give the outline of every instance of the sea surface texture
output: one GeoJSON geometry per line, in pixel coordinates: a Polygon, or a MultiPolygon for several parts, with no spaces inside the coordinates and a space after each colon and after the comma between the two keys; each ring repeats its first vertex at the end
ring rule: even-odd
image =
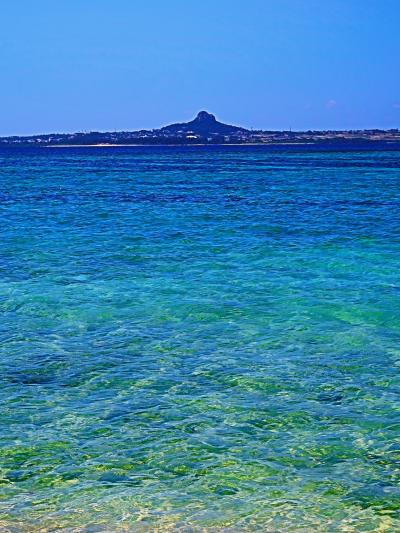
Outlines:
{"type": "Polygon", "coordinates": [[[0,531],[137,532],[394,532],[400,530],[400,152],[337,152],[277,151],[260,148],[132,148],[11,149],[0,151],[0,479],[0,531]]]}

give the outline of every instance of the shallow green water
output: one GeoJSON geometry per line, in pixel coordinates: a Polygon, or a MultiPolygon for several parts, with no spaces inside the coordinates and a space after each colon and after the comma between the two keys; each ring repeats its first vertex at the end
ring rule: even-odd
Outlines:
{"type": "Polygon", "coordinates": [[[1,397],[0,424],[0,529],[7,531],[180,531],[367,532],[400,530],[400,379],[400,152],[326,153],[271,152],[261,149],[137,148],[123,149],[14,150],[0,153],[0,353],[1,397]]]}

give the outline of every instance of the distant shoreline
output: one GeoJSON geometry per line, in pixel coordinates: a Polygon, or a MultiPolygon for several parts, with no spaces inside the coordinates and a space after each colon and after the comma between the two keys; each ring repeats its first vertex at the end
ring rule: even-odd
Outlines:
{"type": "Polygon", "coordinates": [[[165,147],[163,148],[172,147],[217,147],[228,146],[241,147],[251,146],[274,147],[283,147],[288,146],[293,147],[297,146],[334,147],[343,147],[343,148],[355,146],[360,147],[371,148],[379,146],[392,147],[400,149],[400,142],[396,141],[361,141],[357,143],[356,141],[340,141],[336,142],[319,142],[321,143],[312,142],[256,143],[196,143],[156,144],[107,144],[103,143],[95,144],[60,144],[40,146],[36,145],[22,145],[18,147],[60,148],[104,148],[127,147],[165,147]]]}
{"type": "Polygon", "coordinates": [[[367,149],[378,145],[373,143],[400,143],[400,129],[381,130],[376,128],[363,130],[309,130],[305,131],[279,130],[252,130],[241,127],[223,123],[217,120],[215,116],[205,111],[200,111],[194,119],[188,122],[171,124],[157,129],[129,131],[97,131],[66,133],[51,133],[22,136],[16,136],[0,137],[0,145],[15,146],[60,147],[92,147],[96,148],[126,146],[124,147],[157,146],[163,147],[204,146],[262,146],[266,147],[279,146],[287,147],[300,146],[324,146],[341,145],[345,148],[352,143],[366,144],[367,149]]]}
{"type": "Polygon", "coordinates": [[[274,144],[262,143],[216,143],[214,144],[204,143],[178,144],[180,143],[176,144],[75,144],[70,144],[50,145],[40,147],[42,148],[59,148],[92,147],[106,148],[111,147],[181,147],[204,146],[264,146],[291,145],[289,146],[298,145],[315,145],[315,143],[278,143],[274,144]]]}

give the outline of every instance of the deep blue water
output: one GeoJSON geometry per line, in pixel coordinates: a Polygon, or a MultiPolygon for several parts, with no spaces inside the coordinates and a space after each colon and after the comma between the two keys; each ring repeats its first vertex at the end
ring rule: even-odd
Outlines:
{"type": "Polygon", "coordinates": [[[400,399],[400,152],[271,150],[261,147],[13,149],[0,151],[0,401],[0,529],[7,531],[173,531],[367,532],[400,531],[400,399]]]}

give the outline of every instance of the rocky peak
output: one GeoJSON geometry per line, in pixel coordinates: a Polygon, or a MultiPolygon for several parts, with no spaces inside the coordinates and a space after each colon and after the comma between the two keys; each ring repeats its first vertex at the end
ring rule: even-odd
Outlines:
{"type": "Polygon", "coordinates": [[[212,114],[211,114],[206,111],[200,111],[197,115],[195,119],[196,121],[201,122],[216,122],[216,117],[212,114]]]}
{"type": "Polygon", "coordinates": [[[232,135],[239,132],[245,132],[246,130],[242,128],[222,123],[218,121],[214,115],[202,110],[197,115],[193,120],[185,123],[177,123],[166,126],[159,131],[163,133],[182,135],[187,133],[199,135],[203,137],[207,137],[211,135],[232,135]]]}

